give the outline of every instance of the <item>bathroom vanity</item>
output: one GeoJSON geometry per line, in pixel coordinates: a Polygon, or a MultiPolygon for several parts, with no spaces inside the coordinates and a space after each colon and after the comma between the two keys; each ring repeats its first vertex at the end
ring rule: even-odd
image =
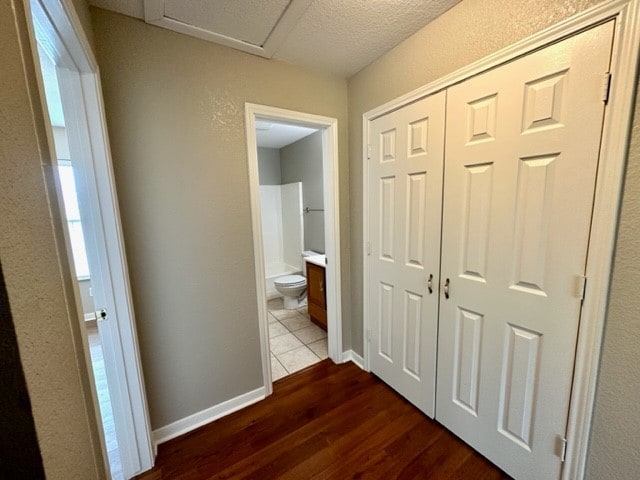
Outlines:
{"type": "Polygon", "coordinates": [[[326,294],[325,288],[326,282],[325,268],[326,266],[326,257],[323,255],[316,255],[314,256],[305,258],[306,266],[307,288],[308,312],[312,321],[325,330],[327,329],[326,294]]]}

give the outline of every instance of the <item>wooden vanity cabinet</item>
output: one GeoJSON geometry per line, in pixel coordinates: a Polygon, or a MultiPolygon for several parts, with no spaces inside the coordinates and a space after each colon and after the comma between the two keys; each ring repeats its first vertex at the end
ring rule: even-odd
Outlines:
{"type": "Polygon", "coordinates": [[[326,293],[325,288],[326,283],[325,268],[312,263],[306,262],[307,283],[308,311],[311,320],[316,324],[327,331],[326,293]]]}

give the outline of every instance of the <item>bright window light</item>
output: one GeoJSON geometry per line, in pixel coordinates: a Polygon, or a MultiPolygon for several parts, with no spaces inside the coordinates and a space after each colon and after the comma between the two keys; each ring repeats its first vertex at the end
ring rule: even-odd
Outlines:
{"type": "Polygon", "coordinates": [[[71,162],[59,160],[58,167],[67,223],[71,242],[74,262],[77,278],[82,279],[89,278],[90,275],[79,209],[76,187],[73,170],[71,162]]]}

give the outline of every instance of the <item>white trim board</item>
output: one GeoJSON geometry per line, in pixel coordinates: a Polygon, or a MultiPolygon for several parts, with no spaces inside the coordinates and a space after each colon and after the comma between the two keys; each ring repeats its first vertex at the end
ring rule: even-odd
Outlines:
{"type": "Polygon", "coordinates": [[[154,443],[156,446],[167,441],[189,432],[214,421],[249,406],[265,398],[265,387],[261,387],[223,402],[154,430],[153,433],[154,443]]]}
{"type": "Polygon", "coordinates": [[[370,346],[367,333],[369,326],[369,304],[368,285],[369,271],[367,249],[369,227],[368,222],[368,165],[369,123],[376,118],[462,81],[611,19],[616,21],[611,67],[611,89],[605,115],[586,272],[588,279],[577,346],[574,378],[567,430],[568,445],[561,479],[579,479],[584,478],[606,312],[611,272],[615,247],[617,223],[631,130],[640,50],[640,0],[613,0],[604,2],[441,78],[367,112],[363,116],[363,232],[363,319],[364,369],[369,370],[370,346]]]}
{"type": "Polygon", "coordinates": [[[339,203],[338,125],[337,119],[261,105],[245,103],[245,121],[250,192],[255,270],[263,375],[267,396],[272,393],[272,378],[271,374],[266,297],[266,283],[261,215],[256,133],[255,124],[257,118],[302,125],[322,130],[323,185],[325,220],[325,246],[327,259],[326,274],[328,349],[329,357],[336,363],[342,363],[341,269],[340,246],[339,203]]]}
{"type": "Polygon", "coordinates": [[[364,360],[358,353],[353,350],[344,351],[342,357],[344,363],[350,361],[360,368],[360,369],[364,370],[364,360]]]}

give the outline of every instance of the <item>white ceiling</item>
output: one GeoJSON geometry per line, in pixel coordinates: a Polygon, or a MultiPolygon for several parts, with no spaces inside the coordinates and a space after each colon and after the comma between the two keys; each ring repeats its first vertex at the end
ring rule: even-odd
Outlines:
{"type": "Polygon", "coordinates": [[[305,137],[319,130],[302,126],[293,125],[258,119],[256,122],[256,138],[258,147],[275,148],[280,149],[305,137]]]}
{"type": "MultiPolygon", "coordinates": [[[[461,0],[189,0],[146,0],[148,9],[159,13],[154,22],[147,11],[147,17],[151,23],[270,58],[274,58],[348,78],[385,53],[461,0]]],[[[145,18],[144,0],[88,0],[93,5],[141,19],[145,18]]]]}

